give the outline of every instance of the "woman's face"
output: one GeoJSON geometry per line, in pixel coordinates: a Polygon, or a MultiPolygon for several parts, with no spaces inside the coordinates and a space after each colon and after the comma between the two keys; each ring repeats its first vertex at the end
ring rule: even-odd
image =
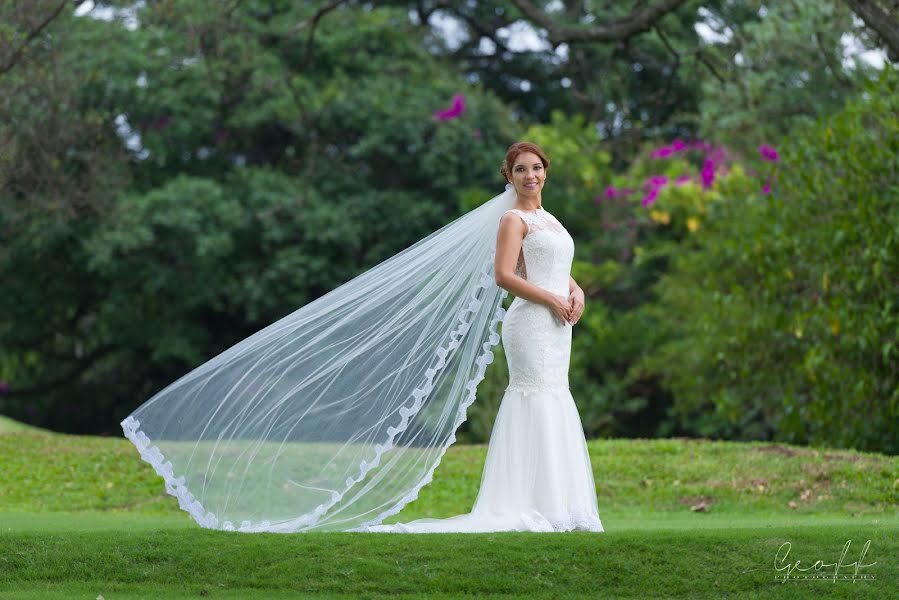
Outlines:
{"type": "Polygon", "coordinates": [[[516,191],[519,196],[534,197],[539,197],[540,193],[543,188],[546,172],[540,159],[536,154],[529,152],[523,152],[517,156],[512,167],[512,183],[516,191]]]}

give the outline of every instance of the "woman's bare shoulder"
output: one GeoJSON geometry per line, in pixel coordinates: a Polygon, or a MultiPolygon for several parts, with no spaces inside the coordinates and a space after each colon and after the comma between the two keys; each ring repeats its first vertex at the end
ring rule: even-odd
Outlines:
{"type": "Polygon", "coordinates": [[[507,228],[518,231],[525,232],[528,230],[528,225],[523,215],[516,209],[509,209],[501,215],[500,224],[500,228],[507,228]]]}

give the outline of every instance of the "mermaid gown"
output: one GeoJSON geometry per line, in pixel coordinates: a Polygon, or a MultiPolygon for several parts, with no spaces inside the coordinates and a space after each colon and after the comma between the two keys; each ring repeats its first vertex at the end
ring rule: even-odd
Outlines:
{"type": "MultiPolygon", "coordinates": [[[[399,533],[524,531],[547,532],[579,530],[601,532],[603,527],[599,517],[595,485],[582,424],[568,385],[572,326],[559,321],[547,306],[516,297],[507,311],[500,331],[509,373],[509,384],[505,390],[492,430],[478,496],[471,512],[444,519],[424,518],[402,523],[368,526],[365,531],[399,533]]],[[[528,226],[515,272],[535,285],[567,298],[574,243],[567,231],[551,214],[541,208],[531,213],[511,208],[528,226]]]]}

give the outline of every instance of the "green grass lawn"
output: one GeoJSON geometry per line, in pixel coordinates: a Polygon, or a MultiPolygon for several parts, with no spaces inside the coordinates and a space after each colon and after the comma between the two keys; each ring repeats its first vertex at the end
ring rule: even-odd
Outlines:
{"type": "MultiPolygon", "coordinates": [[[[54,434],[0,420],[0,598],[291,598],[422,597],[587,598],[899,598],[899,458],[871,454],[760,443],[736,443],[701,440],[593,440],[589,446],[605,533],[369,534],[358,533],[246,534],[201,529],[166,495],[161,481],[126,439],[54,434]],[[804,570],[818,561],[836,563],[849,542],[838,574],[852,576],[852,564],[864,553],[860,572],[874,579],[776,581],[775,558],[804,570]]],[[[486,446],[451,446],[432,481],[412,504],[387,522],[454,515],[469,511],[477,494],[486,446]]],[[[816,572],[834,574],[833,566],[816,572]]]]}

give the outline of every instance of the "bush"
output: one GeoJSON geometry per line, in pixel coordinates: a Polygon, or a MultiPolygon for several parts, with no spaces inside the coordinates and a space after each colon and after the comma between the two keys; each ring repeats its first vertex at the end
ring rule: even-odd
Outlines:
{"type": "Polygon", "coordinates": [[[781,150],[784,169],[770,196],[754,193],[738,171],[720,181],[718,192],[726,201],[706,203],[701,226],[692,231],[691,241],[671,247],[671,269],[654,288],[659,298],[642,310],[660,326],[661,342],[634,367],[640,374],[657,374],[674,395],[673,416],[687,429],[700,435],[746,439],[772,438],[792,443],[823,444],[891,453],[899,452],[899,196],[897,173],[899,146],[899,76],[888,66],[882,76],[838,114],[796,132],[781,150]]]}

